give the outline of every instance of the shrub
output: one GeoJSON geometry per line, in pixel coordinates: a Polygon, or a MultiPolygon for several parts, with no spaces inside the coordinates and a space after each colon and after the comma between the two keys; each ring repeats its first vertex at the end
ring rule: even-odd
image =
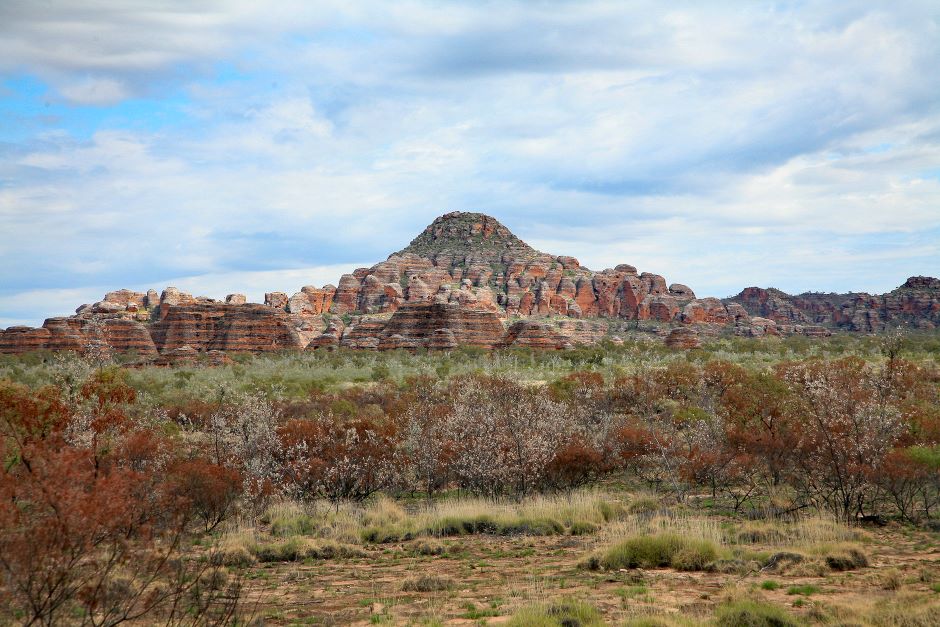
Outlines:
{"type": "Polygon", "coordinates": [[[288,539],[268,544],[254,545],[250,548],[260,562],[290,562],[301,561],[305,559],[329,559],[362,557],[366,555],[364,551],[357,547],[329,541],[315,542],[296,536],[288,539]]]}
{"type": "Polygon", "coordinates": [[[301,538],[293,537],[286,540],[269,544],[257,545],[253,547],[253,553],[259,562],[275,562],[298,561],[302,560],[306,554],[306,544],[301,538]]]}
{"type": "Polygon", "coordinates": [[[453,588],[453,582],[452,578],[431,574],[425,574],[406,580],[402,586],[402,590],[406,592],[431,592],[447,590],[453,588]]]}
{"type": "Polygon", "coordinates": [[[364,528],[361,532],[361,538],[364,542],[378,544],[395,542],[412,539],[415,535],[410,531],[405,530],[400,527],[389,525],[384,525],[380,526],[372,526],[364,528]]]}
{"type": "Polygon", "coordinates": [[[743,599],[728,602],[720,606],[716,612],[714,619],[716,624],[720,627],[797,627],[800,623],[778,606],[755,600],[743,599]]]}
{"type": "Polygon", "coordinates": [[[903,578],[899,570],[891,568],[881,573],[880,580],[880,585],[883,589],[893,591],[899,590],[903,584],[903,578]]]}
{"type": "Polygon", "coordinates": [[[787,594],[790,595],[809,596],[820,591],[820,587],[810,584],[792,586],[787,589],[787,594]]]}
{"type": "Polygon", "coordinates": [[[514,614],[508,623],[508,627],[599,627],[605,624],[601,616],[597,610],[583,601],[568,599],[564,599],[544,604],[540,604],[528,606],[521,609],[514,614]]]}
{"type": "Polygon", "coordinates": [[[445,536],[451,536],[468,534],[487,533],[497,533],[500,528],[495,519],[488,514],[479,514],[467,517],[455,516],[447,516],[436,521],[426,528],[427,532],[434,535],[445,536]]]}
{"type": "Polygon", "coordinates": [[[570,527],[569,532],[571,536],[591,535],[597,532],[599,528],[598,526],[592,523],[584,521],[575,521],[570,527]]]}
{"type": "Polygon", "coordinates": [[[242,476],[238,470],[215,464],[203,459],[195,459],[177,463],[171,470],[172,489],[175,495],[181,497],[188,503],[192,513],[202,524],[206,532],[212,531],[229,516],[242,492],[242,476]]]}
{"type": "Polygon", "coordinates": [[[498,533],[505,536],[512,535],[534,535],[538,536],[559,535],[564,533],[564,527],[556,520],[544,518],[529,518],[522,517],[499,525],[498,533]]]}
{"type": "Polygon", "coordinates": [[[644,568],[671,567],[681,570],[703,570],[707,564],[715,560],[718,555],[718,549],[712,541],[686,538],[674,533],[663,533],[659,534],[645,535],[630,538],[608,549],[601,559],[600,564],[604,569],[613,570],[624,568],[644,568]]]}
{"type": "Polygon", "coordinates": [[[869,563],[867,556],[858,549],[848,549],[847,551],[828,555],[824,558],[826,563],[832,570],[840,571],[844,571],[867,567],[869,563]]]}
{"type": "Polygon", "coordinates": [[[439,542],[433,541],[422,541],[414,545],[413,551],[419,555],[432,556],[442,555],[445,551],[445,546],[439,542]]]}
{"type": "Polygon", "coordinates": [[[629,512],[636,514],[646,514],[655,512],[660,509],[662,505],[661,500],[653,496],[640,496],[629,504],[629,512]]]}

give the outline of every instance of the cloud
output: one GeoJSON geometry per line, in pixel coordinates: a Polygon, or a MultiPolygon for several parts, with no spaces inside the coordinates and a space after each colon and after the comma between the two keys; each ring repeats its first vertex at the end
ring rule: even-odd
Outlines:
{"type": "Polygon", "coordinates": [[[102,105],[114,104],[127,98],[130,94],[121,82],[111,79],[88,79],[67,85],[63,85],[60,89],[63,96],[73,102],[81,104],[102,105]]]}
{"type": "MultiPolygon", "coordinates": [[[[321,286],[336,283],[342,274],[351,272],[363,264],[336,264],[325,266],[317,266],[266,271],[227,272],[163,278],[146,283],[128,284],[128,289],[145,292],[149,289],[161,291],[170,285],[197,296],[206,296],[220,300],[230,293],[241,293],[247,296],[249,302],[263,303],[265,292],[282,291],[290,295],[307,285],[321,286]]],[[[80,304],[97,302],[109,291],[116,289],[112,284],[84,286],[80,288],[58,288],[25,290],[8,294],[0,294],[0,310],[5,314],[0,319],[0,328],[18,325],[39,326],[45,317],[71,314],[80,304]]]]}
{"type": "Polygon", "coordinates": [[[782,3],[576,3],[286,2],[270,5],[245,0],[129,5],[103,2],[0,3],[0,115],[23,122],[0,132],[0,314],[5,319],[43,318],[72,288],[99,296],[109,288],[164,285],[172,277],[184,277],[193,290],[223,295],[251,276],[256,291],[285,268],[330,268],[378,261],[403,246],[436,216],[451,209],[493,213],[522,237],[556,254],[572,253],[595,269],[626,262],[690,285],[701,294],[727,295],[749,284],[773,284],[786,289],[885,290],[940,265],[940,73],[940,8],[934,2],[782,3]],[[39,296],[11,313],[15,297],[38,290],[39,296]]]}

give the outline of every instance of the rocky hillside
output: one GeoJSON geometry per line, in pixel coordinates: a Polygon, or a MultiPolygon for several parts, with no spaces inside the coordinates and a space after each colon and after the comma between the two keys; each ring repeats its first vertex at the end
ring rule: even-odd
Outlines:
{"type": "Polygon", "coordinates": [[[741,304],[751,316],[758,316],[773,320],[779,325],[823,325],[827,327],[863,332],[878,332],[901,326],[929,330],[940,327],[940,279],[922,276],[910,277],[903,285],[886,294],[849,293],[843,294],[804,293],[794,296],[773,288],[750,287],[724,302],[741,304]]]}
{"type": "Polygon", "coordinates": [[[493,217],[478,213],[453,212],[437,218],[405,248],[377,264],[342,276],[337,285],[305,286],[292,295],[280,292],[267,293],[263,304],[248,304],[244,295],[232,294],[222,301],[185,294],[173,287],[145,293],[123,290],[108,293],[100,302],[80,306],[73,316],[47,319],[41,328],[13,327],[0,332],[0,353],[15,353],[45,349],[103,353],[134,351],[143,358],[168,362],[206,352],[223,359],[225,352],[319,349],[340,346],[365,349],[451,348],[463,345],[491,348],[517,346],[556,349],[603,340],[622,341],[619,334],[646,320],[675,347],[691,348],[698,344],[698,335],[724,332],[752,336],[784,334],[825,335],[833,328],[873,332],[900,323],[931,329],[940,322],[940,289],[937,278],[915,277],[890,294],[805,294],[793,297],[774,289],[748,288],[732,299],[699,298],[687,287],[626,264],[594,272],[572,257],[548,255],[529,246],[493,217]]]}

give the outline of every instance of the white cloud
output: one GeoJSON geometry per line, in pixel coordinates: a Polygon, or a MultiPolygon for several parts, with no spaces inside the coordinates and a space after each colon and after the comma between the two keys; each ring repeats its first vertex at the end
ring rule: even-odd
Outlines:
{"type": "Polygon", "coordinates": [[[62,85],[60,91],[64,97],[73,102],[80,104],[105,105],[117,103],[129,97],[130,93],[122,83],[113,79],[86,79],[74,83],[62,85]]]}
{"type": "MultiPolygon", "coordinates": [[[[166,287],[173,286],[197,296],[206,296],[220,300],[230,293],[246,294],[249,302],[264,303],[264,293],[278,291],[292,295],[304,286],[311,285],[318,287],[328,284],[335,285],[342,274],[350,272],[364,264],[337,264],[333,265],[265,271],[229,272],[165,278],[148,284],[134,284],[124,287],[143,292],[153,288],[160,292],[166,287]]],[[[119,288],[112,285],[96,285],[77,288],[28,290],[0,296],[0,311],[25,314],[21,316],[0,317],[0,329],[10,326],[23,325],[40,326],[45,317],[69,315],[81,304],[97,302],[108,292],[119,288]]]]}
{"type": "MultiPolygon", "coordinates": [[[[144,104],[133,121],[101,114],[94,131],[64,116],[0,154],[0,295],[92,283],[97,292],[177,275],[194,290],[221,296],[229,291],[278,289],[278,268],[325,267],[356,259],[369,264],[400,248],[437,215],[449,210],[487,211],[549,252],[574,254],[592,268],[628,262],[708,294],[725,295],[746,285],[771,283],[790,289],[889,289],[909,275],[940,267],[940,251],[926,239],[940,235],[940,10],[935,3],[772,4],[692,3],[398,3],[284,2],[273,6],[246,1],[179,4],[147,3],[129,11],[125,2],[0,4],[0,73],[36,74],[73,104],[108,106],[131,96],[144,104]],[[169,113],[157,111],[166,94],[186,101],[169,113]]],[[[40,298],[29,305],[47,314],[40,298]]]]}

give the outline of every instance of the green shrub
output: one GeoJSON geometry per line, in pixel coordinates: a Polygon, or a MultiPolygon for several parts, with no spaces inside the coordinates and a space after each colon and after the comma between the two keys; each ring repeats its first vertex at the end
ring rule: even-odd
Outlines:
{"type": "Polygon", "coordinates": [[[362,557],[367,554],[359,547],[327,541],[315,543],[297,536],[277,542],[252,546],[251,550],[259,562],[290,562],[301,561],[305,559],[328,559],[362,557]]]}
{"type": "Polygon", "coordinates": [[[507,536],[512,535],[532,535],[539,536],[564,534],[565,530],[563,525],[555,519],[540,517],[521,517],[502,519],[498,519],[489,514],[478,514],[470,516],[446,516],[436,520],[424,528],[423,532],[429,535],[444,537],[480,534],[491,534],[507,536]]]}
{"type": "Polygon", "coordinates": [[[787,595],[792,595],[809,596],[819,592],[820,588],[817,586],[809,584],[804,585],[792,586],[787,590],[787,595]]]}
{"type": "Polygon", "coordinates": [[[598,509],[604,521],[607,522],[621,518],[625,512],[625,509],[623,505],[619,503],[614,504],[606,501],[600,501],[598,504],[598,509]]]}
{"type": "Polygon", "coordinates": [[[586,521],[576,521],[570,525],[569,534],[573,536],[591,535],[597,532],[599,528],[597,525],[586,521]]]}
{"type": "Polygon", "coordinates": [[[454,587],[453,580],[447,577],[431,574],[425,574],[406,580],[402,585],[402,590],[408,592],[431,592],[448,590],[454,587]]]}
{"type": "Polygon", "coordinates": [[[456,516],[447,516],[436,521],[425,530],[432,535],[447,536],[452,536],[469,534],[488,533],[497,533],[500,527],[491,516],[484,514],[464,518],[456,516]]]}
{"type": "Polygon", "coordinates": [[[445,551],[445,546],[439,542],[433,541],[429,542],[425,540],[414,545],[413,550],[417,555],[432,556],[443,555],[445,551]]]}
{"type": "Polygon", "coordinates": [[[412,540],[415,535],[412,531],[397,526],[389,525],[375,525],[366,527],[361,531],[360,536],[364,542],[378,544],[412,540]]]}
{"type": "Polygon", "coordinates": [[[521,518],[504,523],[499,526],[499,535],[528,535],[543,536],[564,534],[564,529],[563,525],[554,519],[542,518],[521,518]]]}
{"type": "Polygon", "coordinates": [[[306,544],[301,538],[293,537],[284,541],[268,544],[258,545],[254,547],[255,557],[261,562],[301,561],[306,555],[306,544]]]}
{"type": "Polygon", "coordinates": [[[759,585],[762,589],[771,591],[779,589],[782,586],[778,582],[771,580],[766,580],[759,585]]]}
{"type": "Polygon", "coordinates": [[[720,627],[797,627],[800,623],[781,608],[765,602],[747,599],[728,602],[719,607],[715,614],[714,623],[720,627]]]}
{"type": "Polygon", "coordinates": [[[281,518],[275,518],[271,523],[271,535],[278,537],[287,537],[297,535],[311,535],[315,533],[316,529],[316,524],[312,518],[303,514],[293,516],[288,516],[281,518]]]}
{"type": "Polygon", "coordinates": [[[661,508],[661,503],[658,498],[650,496],[644,496],[638,498],[630,503],[628,510],[634,514],[642,514],[655,512],[661,508]]]}
{"type": "Polygon", "coordinates": [[[857,549],[849,549],[847,552],[831,554],[825,557],[826,564],[833,570],[840,571],[844,571],[867,567],[869,563],[867,556],[857,549]]]}
{"type": "Polygon", "coordinates": [[[583,601],[568,599],[564,599],[544,604],[538,604],[525,607],[516,612],[507,624],[510,627],[601,627],[606,624],[597,610],[583,601]]]}
{"type": "Polygon", "coordinates": [[[322,560],[354,558],[366,557],[367,553],[357,546],[327,541],[306,546],[304,553],[304,558],[322,560]]]}
{"type": "Polygon", "coordinates": [[[674,533],[663,533],[659,534],[638,536],[623,541],[607,550],[600,560],[600,566],[609,570],[640,567],[644,568],[671,567],[681,570],[702,570],[718,556],[718,550],[714,543],[706,540],[689,539],[674,533]]]}

